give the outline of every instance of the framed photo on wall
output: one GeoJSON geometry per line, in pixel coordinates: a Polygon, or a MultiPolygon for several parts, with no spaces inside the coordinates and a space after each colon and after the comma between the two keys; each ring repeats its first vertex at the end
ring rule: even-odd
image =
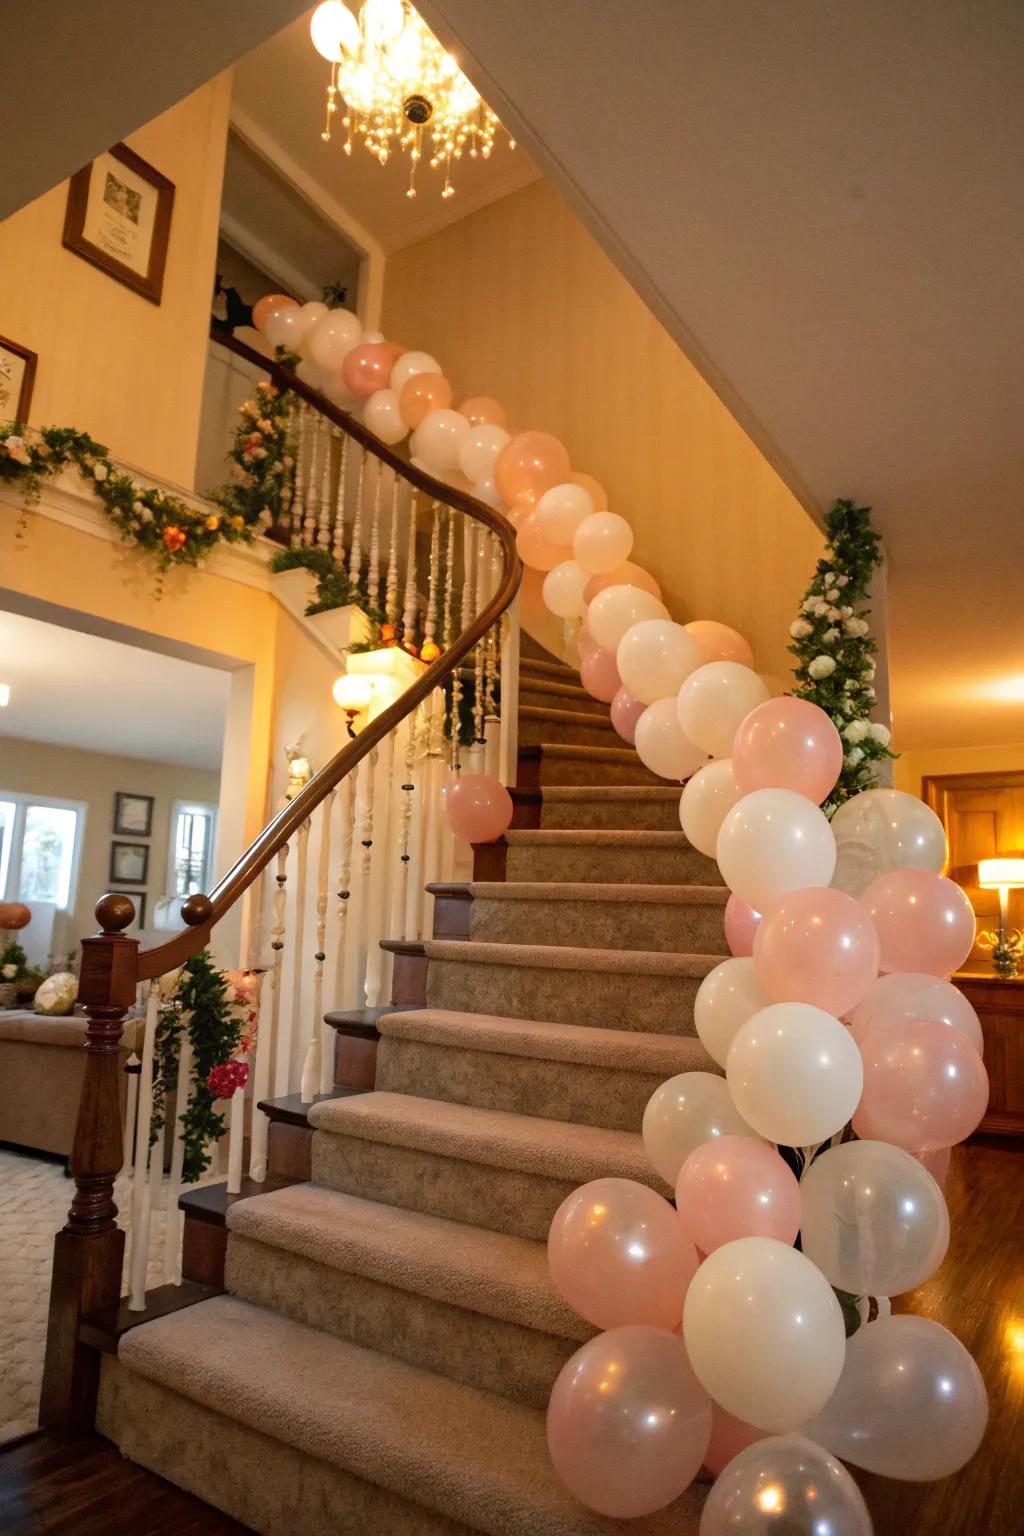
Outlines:
{"type": "Polygon", "coordinates": [[[157,305],[161,300],[174,197],[174,184],[132,150],[120,142],[76,173],[70,180],[62,244],[157,305]]]}
{"type": "Polygon", "coordinates": [[[36,353],[0,335],[0,421],[16,421],[24,423],[27,419],[31,403],[37,360],[36,353]]]}
{"type": "Polygon", "coordinates": [[[147,837],[151,836],[154,797],[121,792],[116,792],[115,797],[114,826],[113,830],[116,835],[125,835],[139,837],[147,837]]]}
{"type": "Polygon", "coordinates": [[[114,841],[111,846],[110,872],[109,877],[112,883],[118,885],[144,885],[147,879],[149,850],[149,845],[114,841]]]}

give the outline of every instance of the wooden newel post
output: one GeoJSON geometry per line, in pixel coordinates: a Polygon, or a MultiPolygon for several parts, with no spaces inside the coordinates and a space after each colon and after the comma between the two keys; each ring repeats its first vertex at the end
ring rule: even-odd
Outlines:
{"type": "Polygon", "coordinates": [[[39,1423],[52,1430],[71,1435],[88,1432],[93,1426],[99,1371],[99,1353],[79,1343],[81,1317],[120,1301],[125,1232],[117,1226],[113,1187],[123,1159],[119,1051],[125,1015],[137,998],[138,940],[123,937],[135,914],[129,898],[108,893],[94,909],[102,933],[83,940],[78,998],[88,1016],[85,1071],[69,1171],[75,1180],[75,1192],[64,1228],[56,1235],[39,1423]]]}

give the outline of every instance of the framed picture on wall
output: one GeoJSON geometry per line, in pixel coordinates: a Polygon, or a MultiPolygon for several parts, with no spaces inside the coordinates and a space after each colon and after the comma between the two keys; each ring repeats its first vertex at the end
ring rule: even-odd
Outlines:
{"type": "Polygon", "coordinates": [[[149,845],[114,841],[111,846],[110,872],[109,877],[113,884],[144,885],[147,879],[149,850],[149,845]]]}
{"type": "Polygon", "coordinates": [[[161,301],[174,198],[174,184],[132,150],[120,142],[74,175],[70,180],[62,244],[155,304],[161,301]]]}
{"type": "Polygon", "coordinates": [[[154,797],[121,792],[116,792],[115,798],[114,825],[113,829],[115,834],[143,837],[151,836],[154,797]]]}
{"type": "Polygon", "coordinates": [[[123,895],[131,901],[135,910],[135,919],[129,928],[142,929],[146,926],[146,909],[147,897],[145,892],[121,890],[116,890],[109,893],[123,895]]]}
{"type": "Polygon", "coordinates": [[[16,421],[24,423],[27,419],[31,403],[38,354],[0,335],[0,421],[16,421]]]}

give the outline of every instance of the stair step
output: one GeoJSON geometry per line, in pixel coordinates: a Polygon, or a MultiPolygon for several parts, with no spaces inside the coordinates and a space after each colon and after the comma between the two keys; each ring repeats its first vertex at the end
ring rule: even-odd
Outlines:
{"type": "Polygon", "coordinates": [[[578,684],[580,677],[579,670],[563,662],[521,654],[519,666],[520,675],[537,676],[566,681],[578,684]]]}
{"type": "Polygon", "coordinates": [[[549,785],[542,791],[540,825],[544,829],[580,829],[677,830],[679,826],[679,809],[680,789],[675,785],[549,785]]]}
{"type": "Polygon", "coordinates": [[[510,881],[525,882],[555,881],[576,883],[629,884],[643,880],[645,884],[722,886],[722,878],[716,862],[695,850],[681,831],[590,829],[555,829],[543,828],[510,830],[506,835],[507,850],[506,875],[510,881]]]}
{"type": "Polygon", "coordinates": [[[518,739],[523,745],[557,743],[601,746],[612,745],[619,739],[607,714],[596,714],[585,711],[523,704],[518,711],[518,739]]]}
{"type": "Polygon", "coordinates": [[[617,1176],[638,1179],[665,1194],[666,1187],[648,1163],[639,1134],[443,1102],[378,1090],[361,1098],[316,1106],[310,1117],[314,1126],[313,1177],[316,1183],[373,1200],[544,1242],[554,1213],[565,1198],[582,1183],[598,1177],[617,1176]]]}
{"type": "MultiPolygon", "coordinates": [[[[132,1457],[165,1472],[176,1451],[178,1480],[183,1436],[201,1444],[226,1493],[239,1491],[243,1476],[263,1483],[274,1470],[251,1452],[275,1440],[297,1452],[289,1485],[276,1493],[281,1518],[262,1516],[260,1529],[310,1536],[315,1532],[395,1531],[417,1536],[478,1532],[491,1536],[612,1536],[622,1525],[581,1507],[560,1483],[547,1456],[544,1413],[402,1363],[229,1296],[213,1299],[129,1333],[115,1372],[105,1374],[101,1426],[132,1457]],[[329,1502],[308,1495],[325,1490],[324,1464],[347,1475],[357,1497],[329,1502]],[[245,1437],[234,1437],[235,1456],[223,1456],[235,1423],[250,1431],[243,1469],[236,1465],[245,1437]],[[418,1506],[424,1518],[417,1524],[411,1518],[418,1506]]],[[[631,1523],[638,1536],[691,1536],[696,1531],[701,1496],[690,1489],[670,1509],[631,1523]]]]}
{"type": "Polygon", "coordinates": [[[528,745],[520,741],[519,754],[519,783],[521,787],[556,785],[643,785],[664,787],[665,782],[644,767],[634,749],[626,746],[595,746],[563,742],[546,738],[543,743],[528,745]]]}
{"type": "Polygon", "coordinates": [[[409,1014],[397,1013],[387,1019],[378,1056],[377,1089],[415,1095],[461,1104],[619,1130],[637,1131],[650,1095],[668,1078],[687,1070],[720,1071],[695,1038],[621,1031],[427,1008],[409,1014]]]}
{"type": "Polygon", "coordinates": [[[569,709],[599,716],[603,719],[608,719],[608,705],[595,698],[580,685],[551,678],[520,677],[518,697],[520,708],[526,706],[569,709]]]}
{"type": "Polygon", "coordinates": [[[474,941],[525,944],[544,944],[726,955],[729,951],[724,932],[724,911],[729,892],[723,885],[640,885],[509,880],[504,882],[475,882],[470,885],[469,938],[474,941]]]}

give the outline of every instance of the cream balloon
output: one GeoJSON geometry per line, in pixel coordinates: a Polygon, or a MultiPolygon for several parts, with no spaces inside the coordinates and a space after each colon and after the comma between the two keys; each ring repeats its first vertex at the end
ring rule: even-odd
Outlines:
{"type": "Polygon", "coordinates": [[[355,315],[344,309],[335,309],[320,317],[311,328],[305,339],[304,351],[318,366],[335,371],[339,370],[346,355],[360,342],[362,335],[360,322],[355,315]]]}
{"type": "Polygon", "coordinates": [[[486,479],[493,479],[494,464],[500,451],[510,439],[510,434],[501,427],[487,423],[471,426],[462,441],[459,454],[459,467],[468,480],[473,483],[486,479]]]}
{"type": "Polygon", "coordinates": [[[483,502],[486,506],[499,511],[504,510],[504,503],[492,478],[487,477],[476,482],[472,487],[472,494],[476,500],[483,502]]]}
{"type": "Polygon", "coordinates": [[[744,901],[761,913],[786,892],[812,886],[829,886],[835,868],[836,852],[831,826],[821,810],[805,796],[788,789],[760,789],[742,797],[724,817],[716,847],[716,858],[725,883],[744,901]]]}
{"type": "Polygon", "coordinates": [[[677,1075],[659,1086],[649,1100],[643,1116],[642,1133],[646,1153],[655,1170],[673,1187],[683,1162],[696,1147],[714,1137],[757,1135],[735,1108],[725,1078],[709,1072],[695,1071],[677,1075]]]}
{"type": "Polygon", "coordinates": [[[589,577],[574,559],[561,562],[550,570],[545,577],[542,588],[543,601],[549,610],[557,616],[566,619],[582,616],[587,609],[583,599],[583,590],[589,577]]]}
{"type": "Polygon", "coordinates": [[[613,571],[629,557],[634,542],[632,529],[626,519],[614,513],[603,511],[587,516],[577,527],[573,535],[573,553],[580,565],[592,575],[599,575],[613,571]]]}
{"type": "Polygon", "coordinates": [[[571,482],[556,484],[541,495],[537,501],[535,511],[537,525],[544,538],[554,545],[571,546],[576,530],[594,512],[592,498],[584,488],[571,482]]]}
{"type": "Polygon", "coordinates": [[[767,688],[756,672],[736,661],[717,661],[697,666],[686,678],[678,692],[677,705],[679,722],[685,734],[712,756],[721,758],[729,756],[737,728],[750,711],[769,697],[767,688]]]}
{"type": "Polygon", "coordinates": [[[401,441],[408,433],[408,428],[399,410],[398,397],[393,389],[386,388],[377,391],[369,397],[364,406],[363,418],[365,426],[386,444],[394,445],[401,441]]]}
{"type": "Polygon", "coordinates": [[[309,358],[301,357],[296,368],[296,376],[303,382],[323,393],[333,381],[334,375],[313,362],[309,358]]]}
{"type": "Polygon", "coordinates": [[[741,1028],[756,1014],[767,1006],[768,1002],[756,978],[752,959],[748,957],[733,957],[718,964],[703,980],[697,992],[693,1007],[694,1023],[698,1037],[708,1052],[720,1066],[725,1066],[732,1043],[741,1028]]]}
{"type": "Polygon", "coordinates": [[[731,759],[723,757],[698,769],[685,785],[680,799],[679,814],[681,827],[691,844],[708,857],[715,857],[718,835],[725,816],[743,795],[736,783],[732,771],[731,759]]]}
{"type": "Polygon", "coordinates": [[[761,1136],[778,1144],[801,1147],[823,1143],[846,1125],[859,1104],[864,1081],[862,1058],[848,1030],[834,1016],[810,1004],[785,1002],[770,1005],[752,1016],[735,1034],[726,1062],[726,1077],[735,1106],[761,1136]]]}
{"type": "Polygon", "coordinates": [[[432,474],[443,474],[458,469],[461,446],[470,429],[469,424],[461,414],[451,409],[431,410],[415,430],[411,440],[412,453],[423,462],[432,474]]]}
{"type": "Polygon", "coordinates": [[[389,385],[399,396],[405,383],[416,374],[422,373],[443,374],[441,364],[431,355],[423,351],[405,351],[395,362],[389,378],[389,385]]]}
{"type": "Polygon", "coordinates": [[[647,592],[637,587],[622,585],[608,587],[599,592],[589,604],[586,621],[587,630],[602,650],[615,654],[622,638],[632,626],[644,620],[669,618],[668,611],[664,604],[647,592]]]}
{"type": "Polygon", "coordinates": [[[318,301],[310,301],[302,305],[298,311],[298,324],[299,328],[297,338],[299,351],[304,353],[306,349],[306,344],[316,324],[329,313],[328,307],[325,303],[318,301]]]}
{"type": "Polygon", "coordinates": [[[916,796],[892,789],[879,788],[863,791],[847,800],[832,817],[832,828],[837,847],[837,864],[833,884],[848,894],[858,898],[873,880],[896,869],[915,869],[941,873],[946,863],[947,848],[944,828],[936,814],[916,796]]]}
{"type": "Polygon", "coordinates": [[[660,777],[677,782],[685,781],[706,762],[706,755],[685,737],[679,726],[674,698],[663,698],[647,707],[636,722],[634,746],[643,764],[660,777]]]}
{"type": "Polygon", "coordinates": [[[616,661],[623,684],[634,697],[648,705],[671,696],[674,700],[684,681],[702,663],[702,654],[699,646],[682,626],[666,618],[648,618],[632,624],[623,635],[616,650],[616,661]]]}
{"type": "Polygon", "coordinates": [[[301,341],[306,332],[301,316],[301,309],[296,305],[274,307],[267,313],[262,325],[263,334],[274,348],[285,347],[290,352],[297,352],[301,341]]]}

